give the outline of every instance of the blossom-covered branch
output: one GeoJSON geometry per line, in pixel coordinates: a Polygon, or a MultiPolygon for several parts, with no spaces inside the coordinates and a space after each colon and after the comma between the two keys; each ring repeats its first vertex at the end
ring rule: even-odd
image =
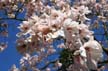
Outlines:
{"type": "MultiPolygon", "coordinates": [[[[92,31],[89,29],[98,28],[100,24],[100,22],[104,22],[103,25],[104,30],[106,34],[105,33],[106,37],[108,33],[107,28],[105,22],[107,22],[108,18],[108,4],[107,0],[101,0],[97,2],[96,0],[76,0],[72,2],[70,1],[72,0],[15,0],[17,1],[11,0],[1,0],[0,6],[0,10],[5,10],[5,14],[8,16],[5,18],[2,17],[0,20],[5,20],[10,19],[22,21],[22,22],[19,27],[20,31],[17,35],[18,38],[17,43],[17,49],[23,56],[20,61],[21,69],[21,71],[33,70],[34,71],[41,71],[41,67],[38,65],[44,65],[42,69],[48,71],[56,70],[75,71],[85,71],[98,70],[102,70],[102,67],[98,68],[98,62],[101,62],[103,57],[103,49],[101,45],[98,41],[94,39],[94,34],[96,33],[92,31]],[[60,54],[59,56],[56,63],[55,62],[51,62],[48,58],[55,53],[61,51],[64,55],[60,54]],[[65,42],[61,41],[62,42],[56,45],[58,46],[54,46],[54,40],[58,38],[63,37],[60,39],[65,39],[65,42]],[[17,17],[21,14],[19,13],[24,13],[25,15],[24,19],[17,17]],[[64,54],[65,51],[69,53],[64,54]],[[51,66],[49,65],[53,63],[55,63],[51,66]],[[94,20],[95,17],[95,22],[94,20]]],[[[13,70],[17,69],[14,64],[13,69],[13,70]]]]}

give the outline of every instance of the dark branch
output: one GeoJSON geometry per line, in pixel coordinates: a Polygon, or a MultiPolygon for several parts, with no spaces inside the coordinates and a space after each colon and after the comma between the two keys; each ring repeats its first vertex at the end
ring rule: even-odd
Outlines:
{"type": "Polygon", "coordinates": [[[18,10],[16,12],[15,17],[16,19],[21,9],[23,8],[24,4],[24,2],[19,9],[18,7],[18,10]]]}
{"type": "Polygon", "coordinates": [[[44,67],[40,68],[40,70],[44,70],[45,69],[51,64],[53,64],[57,62],[57,60],[53,60],[55,61],[52,61],[46,64],[44,67]]]}
{"type": "Polygon", "coordinates": [[[0,18],[0,22],[2,20],[12,20],[21,21],[25,21],[25,19],[13,18],[0,18]]]}

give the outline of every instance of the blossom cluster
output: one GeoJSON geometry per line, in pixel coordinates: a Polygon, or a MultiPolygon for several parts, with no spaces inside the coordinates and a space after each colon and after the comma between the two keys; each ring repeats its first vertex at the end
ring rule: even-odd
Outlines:
{"type": "MultiPolygon", "coordinates": [[[[88,22],[90,23],[91,19],[90,15],[94,15],[98,16],[98,19],[104,21],[102,22],[106,22],[108,18],[107,11],[108,10],[107,7],[108,6],[106,0],[101,0],[100,2],[96,2],[96,0],[80,0],[73,2],[73,3],[72,7],[69,0],[50,0],[49,2],[46,0],[31,0],[29,3],[29,1],[23,6],[26,8],[27,12],[27,19],[20,24],[19,28],[21,32],[20,32],[16,35],[20,38],[17,41],[17,47],[18,51],[24,55],[20,61],[22,71],[27,71],[26,69],[30,68],[31,70],[36,71],[42,71],[43,68],[40,68],[36,65],[42,62],[41,61],[48,57],[48,56],[53,54],[57,52],[57,51],[52,44],[54,40],[60,37],[62,37],[61,39],[67,40],[63,43],[59,44],[57,48],[68,49],[72,51],[73,53],[73,63],[68,66],[67,71],[82,71],[99,70],[98,66],[98,62],[101,61],[102,61],[103,52],[102,47],[98,41],[94,40],[94,35],[93,37],[94,32],[89,29],[90,24],[88,24],[88,22]],[[33,53],[35,53],[36,54],[32,56],[33,53]]],[[[56,68],[54,69],[59,69],[63,65],[59,60],[55,61],[56,68]]],[[[50,71],[53,69],[45,67],[45,69],[46,71],[50,71]]],[[[46,61],[46,65],[50,63],[51,62],[46,61]]],[[[24,0],[20,0],[25,2],[27,2],[24,0]]]]}

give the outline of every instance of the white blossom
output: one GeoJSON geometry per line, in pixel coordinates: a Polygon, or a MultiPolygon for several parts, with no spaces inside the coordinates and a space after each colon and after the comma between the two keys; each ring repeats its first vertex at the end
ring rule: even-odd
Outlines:
{"type": "MultiPolygon", "coordinates": [[[[72,51],[76,51],[72,54],[74,55],[73,60],[74,58],[74,62],[73,64],[69,66],[70,71],[87,71],[90,69],[97,70],[97,62],[102,60],[103,50],[102,51],[102,46],[92,37],[94,33],[94,32],[90,30],[88,25],[86,24],[86,20],[89,21],[91,21],[92,20],[85,16],[92,12],[94,16],[95,15],[92,11],[96,10],[96,13],[101,13],[102,15],[100,16],[99,14],[98,19],[103,21],[106,22],[107,18],[103,16],[103,12],[102,14],[101,11],[98,12],[102,7],[105,2],[104,0],[101,1],[103,2],[96,3],[96,0],[81,0],[75,1],[75,2],[71,7],[68,2],[71,0],[51,0],[49,1],[54,2],[50,4],[52,5],[46,5],[48,1],[46,0],[45,1],[41,0],[32,0],[30,1],[26,1],[29,3],[25,4],[24,3],[24,8],[28,9],[27,10],[27,20],[22,22],[18,28],[19,28],[21,32],[17,35],[20,37],[28,35],[30,35],[30,36],[24,39],[23,43],[27,43],[27,52],[32,54],[32,52],[37,54],[31,56],[30,54],[26,54],[21,58],[20,63],[23,67],[27,61],[32,70],[36,70],[39,62],[40,63],[42,61],[47,59],[47,55],[50,55],[57,52],[57,50],[52,44],[53,44],[53,40],[54,40],[59,37],[63,37],[66,40],[65,43],[60,43],[57,47],[64,49],[64,48],[69,50],[72,51]],[[88,41],[84,41],[86,40],[83,38],[87,38],[88,41]],[[51,45],[53,46],[51,47],[50,47],[51,45]],[[44,4],[45,2],[45,6],[44,4]],[[36,67],[34,67],[35,65],[36,67]],[[102,6],[101,4],[102,3],[102,6]],[[73,67],[70,67],[71,66],[73,67]]],[[[62,65],[63,64],[58,61],[55,64],[59,69],[62,65]]],[[[45,70],[48,71],[52,71],[52,68],[50,68],[46,67],[45,70]]],[[[12,18],[16,17],[11,15],[14,13],[10,14],[9,15],[10,18],[12,18]]],[[[16,6],[12,9],[16,9],[17,8],[16,6]]],[[[24,0],[23,2],[25,2],[24,0]]]]}
{"type": "Polygon", "coordinates": [[[60,68],[62,66],[62,62],[61,64],[58,60],[55,64],[56,66],[60,68]]]}
{"type": "Polygon", "coordinates": [[[86,47],[89,48],[90,48],[91,56],[93,59],[97,61],[102,60],[102,54],[103,56],[102,52],[103,53],[102,47],[97,41],[93,39],[93,36],[92,36],[89,41],[84,44],[85,49],[86,47]]]}
{"type": "Polygon", "coordinates": [[[16,69],[16,65],[13,65],[11,69],[9,70],[12,71],[20,71],[17,67],[16,69]]]}

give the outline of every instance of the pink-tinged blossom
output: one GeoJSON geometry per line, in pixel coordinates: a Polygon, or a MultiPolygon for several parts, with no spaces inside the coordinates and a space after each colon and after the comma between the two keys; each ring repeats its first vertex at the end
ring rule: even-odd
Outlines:
{"type": "Polygon", "coordinates": [[[89,41],[85,43],[84,42],[84,47],[86,50],[87,58],[87,62],[88,68],[93,70],[97,70],[97,62],[102,60],[102,54],[103,56],[102,52],[103,54],[102,46],[95,40],[94,40],[93,36],[91,36],[89,41]]]}
{"type": "Polygon", "coordinates": [[[22,66],[26,65],[25,64],[25,62],[27,62],[29,60],[30,56],[28,53],[25,53],[24,55],[20,60],[21,67],[22,66]]]}
{"type": "Polygon", "coordinates": [[[60,68],[62,66],[62,62],[61,64],[58,60],[55,64],[56,67],[60,68]]]}
{"type": "Polygon", "coordinates": [[[88,48],[90,49],[91,56],[93,59],[97,61],[102,60],[102,51],[103,53],[102,47],[97,41],[93,39],[93,36],[91,36],[89,41],[84,44],[84,47],[85,49],[88,48]]]}
{"type": "Polygon", "coordinates": [[[31,56],[28,61],[31,66],[37,65],[35,64],[38,63],[39,59],[39,56],[35,55],[33,56],[31,56]]]}
{"type": "Polygon", "coordinates": [[[1,52],[7,48],[7,44],[3,43],[3,45],[1,42],[0,47],[0,52],[1,52]]]}
{"type": "Polygon", "coordinates": [[[79,7],[78,6],[79,13],[84,14],[82,15],[87,14],[91,13],[92,12],[88,9],[89,8],[83,5],[79,7]]]}
{"type": "Polygon", "coordinates": [[[87,25],[82,23],[80,24],[79,25],[79,29],[81,38],[82,37],[88,37],[92,35],[93,33],[94,32],[89,30],[89,25],[87,25]]]}
{"type": "Polygon", "coordinates": [[[52,54],[56,52],[56,50],[52,48],[49,48],[47,51],[48,54],[52,54]]]}
{"type": "Polygon", "coordinates": [[[21,71],[15,66],[17,65],[13,65],[10,70],[11,71],[21,71]]]}
{"type": "MultiPolygon", "coordinates": [[[[28,35],[29,34],[30,36],[22,40],[19,40],[18,43],[20,48],[23,44],[27,45],[24,47],[26,47],[23,52],[25,53],[27,52],[31,54],[34,52],[35,54],[36,52],[35,56],[31,56],[27,54],[21,58],[20,63],[23,67],[26,63],[26,60],[33,71],[42,71],[34,66],[42,61],[50,55],[57,52],[53,45],[51,48],[51,45],[55,39],[61,36],[64,39],[66,39],[66,42],[60,44],[56,47],[68,49],[72,51],[76,51],[72,54],[74,55],[73,60],[74,58],[74,63],[70,65],[67,69],[69,71],[89,71],[89,69],[97,70],[97,62],[101,60],[102,58],[102,48],[100,44],[95,40],[92,38],[90,37],[93,36],[93,31],[89,30],[89,26],[86,24],[83,23],[87,21],[85,20],[92,20],[85,16],[89,14],[89,13],[93,13],[94,10],[98,12],[102,7],[106,10],[107,10],[106,7],[108,7],[104,5],[106,1],[104,0],[103,0],[99,3],[96,3],[96,0],[82,0],[74,1],[77,3],[74,3],[71,7],[68,2],[64,0],[56,0],[52,1],[54,2],[52,6],[47,5],[47,0],[43,3],[41,0],[30,0],[32,1],[28,1],[28,3],[24,5],[27,11],[27,15],[26,13],[27,18],[26,21],[23,21],[18,28],[19,28],[21,32],[17,35],[20,37],[24,35],[28,35]],[[83,41],[84,39],[85,38],[89,39],[87,42],[83,41]],[[56,10],[56,8],[57,6],[58,10],[56,10]],[[46,3],[45,5],[43,4],[46,3]]],[[[98,19],[104,21],[104,22],[108,19],[102,15],[104,14],[98,16],[98,19]]],[[[55,65],[60,68],[61,66],[62,68],[62,63],[58,62],[57,61],[55,65]]],[[[45,70],[47,71],[51,71],[53,69],[51,68],[47,68],[46,66],[45,70]]],[[[18,8],[15,5],[13,8],[14,10],[18,8]]],[[[10,16],[10,18],[14,18],[14,16],[10,16]]],[[[25,2],[25,0],[24,0],[21,2],[25,2]]],[[[20,51],[22,49],[21,47],[20,51]]]]}

